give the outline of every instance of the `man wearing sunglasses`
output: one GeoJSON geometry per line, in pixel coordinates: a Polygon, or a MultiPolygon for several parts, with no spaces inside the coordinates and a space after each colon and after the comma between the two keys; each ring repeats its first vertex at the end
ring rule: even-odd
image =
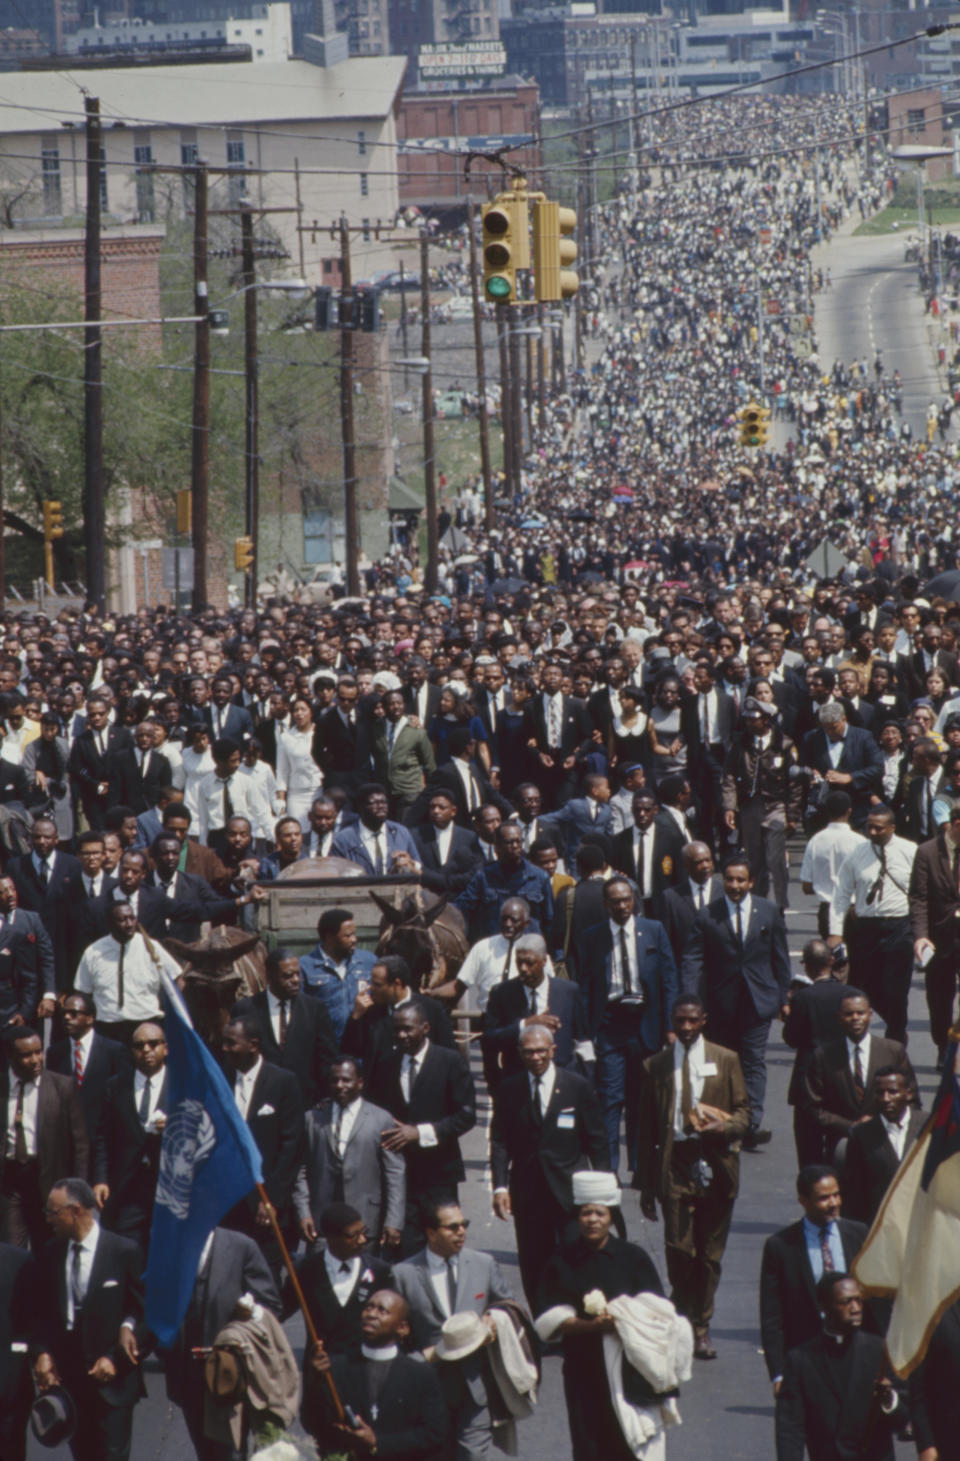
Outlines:
{"type": "Polygon", "coordinates": [[[924,971],[931,1036],[938,1049],[937,1070],[941,1068],[952,1022],[960,957],[960,804],[953,802],[948,821],[917,848],[909,888],[909,903],[915,961],[924,971]]]}
{"type": "Polygon", "coordinates": [[[147,1251],[162,1139],[167,1109],[167,1047],[162,1026],[148,1021],[137,1026],[132,1034],[131,1049],[134,1068],[112,1077],[105,1089],[93,1159],[93,1190],[106,1227],[137,1242],[143,1253],[147,1251]]]}

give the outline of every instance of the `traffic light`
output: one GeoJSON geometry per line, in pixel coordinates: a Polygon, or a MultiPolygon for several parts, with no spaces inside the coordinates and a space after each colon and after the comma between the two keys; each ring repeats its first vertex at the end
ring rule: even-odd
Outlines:
{"type": "Polygon", "coordinates": [[[243,536],[235,539],[234,550],[234,560],[236,572],[248,572],[253,564],[255,553],[253,542],[249,536],[243,536]]]}
{"type": "Polygon", "coordinates": [[[176,497],[176,529],[179,534],[190,534],[192,527],[192,493],[190,489],[184,489],[177,492],[176,497]]]}
{"type": "Polygon", "coordinates": [[[577,272],[568,267],[577,260],[577,244],[571,236],[577,224],[577,216],[574,210],[543,200],[533,204],[533,261],[535,297],[540,302],[556,302],[575,295],[580,287],[577,272]]]}
{"type": "Polygon", "coordinates": [[[328,286],[320,286],[316,292],[315,330],[320,331],[326,331],[338,328],[339,324],[339,293],[328,286]]]}
{"type": "Polygon", "coordinates": [[[42,504],[44,539],[48,541],[62,537],[64,533],[61,502],[54,500],[44,500],[42,504]]]}
{"type": "Polygon", "coordinates": [[[379,331],[380,319],[379,290],[375,288],[360,288],[354,292],[354,325],[364,332],[375,333],[379,331]]]}
{"type": "Polygon", "coordinates": [[[482,206],[483,295],[486,301],[498,304],[515,303],[517,299],[517,270],[530,268],[530,257],[527,201],[525,197],[503,194],[493,203],[482,206]]]}
{"type": "Polygon", "coordinates": [[[769,437],[769,429],[770,409],[751,402],[739,412],[740,423],[739,444],[746,447],[757,448],[765,445],[769,437]]]}

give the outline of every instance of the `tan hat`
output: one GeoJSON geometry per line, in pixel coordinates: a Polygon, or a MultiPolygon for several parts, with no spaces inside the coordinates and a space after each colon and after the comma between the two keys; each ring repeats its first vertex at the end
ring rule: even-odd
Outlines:
{"type": "Polygon", "coordinates": [[[591,1204],[597,1204],[611,1207],[620,1205],[620,1189],[614,1174],[602,1171],[580,1171],[573,1174],[573,1202],[575,1207],[591,1204]]]}
{"type": "Polygon", "coordinates": [[[454,1314],[444,1322],[435,1352],[438,1360],[455,1361],[466,1357],[485,1345],[489,1341],[490,1331],[480,1316],[472,1312],[460,1312],[454,1314]]]}

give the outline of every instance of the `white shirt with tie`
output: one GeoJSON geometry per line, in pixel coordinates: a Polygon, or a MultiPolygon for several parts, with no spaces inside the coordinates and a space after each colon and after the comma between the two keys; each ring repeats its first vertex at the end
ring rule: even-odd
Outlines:
{"type": "Polygon", "coordinates": [[[452,764],[455,768],[463,785],[468,811],[473,812],[481,805],[482,799],[475,777],[469,762],[455,756],[452,760],[452,764]]]}
{"type": "Polygon", "coordinates": [[[69,1241],[65,1261],[66,1323],[68,1331],[73,1329],[76,1317],[74,1297],[75,1287],[82,1304],[85,1300],[89,1285],[100,1234],[100,1225],[95,1221],[84,1239],[69,1241]],[[79,1266],[74,1270],[76,1243],[79,1243],[79,1266]]]}
{"type": "Polygon", "coordinates": [[[234,1088],[234,1094],[237,1107],[244,1121],[248,1120],[249,1109],[255,1085],[264,1061],[260,1056],[250,1070],[243,1072],[239,1070],[235,1071],[234,1088]]]}
{"type": "Polygon", "coordinates": [[[435,843],[437,850],[437,855],[440,866],[445,866],[450,854],[453,832],[453,822],[444,828],[435,828],[435,843]]]}
{"type": "Polygon", "coordinates": [[[611,974],[608,996],[608,1002],[622,999],[629,989],[630,994],[636,995],[639,990],[635,920],[632,915],[624,925],[608,920],[612,941],[611,974]],[[629,981],[625,980],[624,975],[621,945],[621,932],[625,935],[627,954],[629,981]]]}
{"type": "Polygon", "coordinates": [[[334,831],[319,835],[315,830],[311,830],[308,846],[308,856],[313,857],[326,857],[330,855],[333,839],[335,835],[334,831]]]}
{"type": "Polygon", "coordinates": [[[744,942],[747,936],[752,906],[752,895],[748,892],[738,905],[724,894],[727,911],[727,915],[734,933],[737,933],[737,910],[740,910],[741,931],[744,942]]]}
{"type": "Polygon", "coordinates": [[[82,874],[83,885],[88,898],[99,897],[103,891],[104,874],[102,870],[95,877],[91,877],[85,873],[82,874]]]}
{"type": "Polygon", "coordinates": [[[886,1117],[881,1115],[881,1120],[888,1139],[897,1157],[898,1163],[902,1162],[907,1142],[909,1123],[909,1113],[905,1111],[899,1123],[892,1123],[886,1117]]]}
{"type": "MultiPolygon", "coordinates": [[[[556,1082],[556,1068],[552,1060],[539,1081],[539,1103],[541,1115],[545,1115],[553,1096],[556,1082]]],[[[538,1085],[536,1076],[528,1075],[531,1099],[536,1101],[538,1096],[538,1085]]]]}
{"type": "MultiPolygon", "coordinates": [[[[430,1046],[430,1040],[426,1039],[420,1050],[412,1054],[405,1054],[402,1059],[400,1077],[400,1086],[405,1102],[409,1105],[411,1094],[430,1046]]],[[[420,1146],[424,1148],[437,1146],[438,1142],[434,1126],[430,1123],[421,1123],[416,1126],[420,1146]]]]}
{"type": "Polygon", "coordinates": [[[334,1295],[341,1307],[345,1306],[354,1290],[361,1267],[361,1258],[357,1256],[347,1260],[341,1260],[333,1256],[328,1248],[324,1252],[324,1262],[334,1295]]]}
{"type": "Polygon", "coordinates": [[[862,1078],[865,1085],[869,1066],[871,1042],[871,1036],[868,1030],[858,1045],[847,1037],[846,1042],[848,1063],[851,1075],[855,1080],[856,1072],[856,1053],[859,1049],[862,1069],[862,1078]]]}
{"type": "Polygon", "coordinates": [[[77,1069],[77,1059],[79,1050],[79,1064],[81,1079],[85,1073],[91,1052],[94,1032],[91,1028],[78,1040],[71,1037],[70,1041],[71,1053],[71,1072],[75,1073],[77,1069]]]}
{"type": "Polygon", "coordinates": [[[634,864],[637,869],[637,882],[642,898],[647,899],[653,896],[654,850],[655,828],[652,824],[645,829],[634,826],[633,843],[634,864]],[[639,855],[641,846],[643,851],[642,863],[639,855]]]}
{"type": "Polygon", "coordinates": [[[334,1101],[332,1109],[332,1118],[331,1127],[339,1156],[342,1158],[360,1112],[362,1101],[362,1097],[357,1097],[345,1106],[341,1106],[334,1101]]]}
{"type": "MultiPolygon", "coordinates": [[[[685,1140],[690,1134],[684,1128],[682,1105],[682,1075],[685,1050],[678,1039],[673,1046],[674,1092],[673,1125],[675,1138],[685,1140]]],[[[688,1065],[689,1072],[691,1105],[698,1103],[702,1098],[704,1081],[706,1074],[705,1042],[701,1034],[690,1047],[688,1065]]]]}
{"type": "MultiPolygon", "coordinates": [[[[275,1040],[279,1046],[281,1042],[280,1037],[280,1011],[281,1002],[272,991],[268,989],[267,994],[268,1011],[275,1040]]],[[[289,1032],[289,1023],[292,1016],[292,1000],[285,1000],[287,1027],[289,1032]]]]}
{"type": "Polygon", "coordinates": [[[449,1318],[453,1312],[450,1302],[449,1283],[448,1275],[452,1277],[455,1290],[459,1279],[459,1269],[458,1258],[454,1256],[447,1260],[426,1248],[426,1257],[429,1278],[437,1301],[444,1315],[449,1318]]]}
{"type": "Polygon", "coordinates": [[[374,870],[377,866],[377,854],[378,848],[383,872],[388,873],[390,869],[387,833],[386,824],[382,825],[377,832],[360,823],[360,837],[374,870]]]}
{"type": "Polygon", "coordinates": [[[709,901],[709,880],[702,884],[694,882],[691,878],[689,885],[695,911],[699,911],[707,906],[709,901]]]}
{"type": "Polygon", "coordinates": [[[149,1078],[138,1070],[134,1076],[134,1105],[141,1124],[145,1129],[151,1128],[159,1108],[159,1100],[166,1070],[162,1067],[149,1078]],[[144,1090],[149,1081],[150,1089],[146,1122],[141,1118],[141,1106],[144,1090]]]}

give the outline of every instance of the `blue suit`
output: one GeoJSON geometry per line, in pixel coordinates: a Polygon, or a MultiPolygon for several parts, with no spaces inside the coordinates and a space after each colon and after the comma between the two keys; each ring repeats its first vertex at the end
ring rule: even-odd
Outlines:
{"type": "MultiPolygon", "coordinates": [[[[345,858],[361,866],[369,876],[378,876],[373,862],[361,835],[364,830],[363,824],[359,821],[338,831],[331,846],[331,855],[345,858]]],[[[384,876],[390,872],[390,863],[395,852],[406,852],[416,863],[420,862],[420,853],[412,834],[400,823],[387,820],[384,824],[387,848],[386,865],[383,870],[384,876]]]]}
{"type": "Polygon", "coordinates": [[[570,800],[556,812],[541,818],[540,832],[549,834],[558,833],[562,840],[560,850],[568,871],[573,873],[576,855],[584,834],[593,832],[610,835],[612,819],[612,811],[609,804],[596,803],[590,797],[578,797],[570,800]],[[592,809],[595,805],[597,809],[596,819],[592,815],[592,809]]]}
{"type": "Polygon", "coordinates": [[[137,816],[137,837],[131,846],[131,850],[139,850],[150,848],[153,842],[163,831],[162,815],[155,807],[151,807],[137,816]]]}
{"type": "Polygon", "coordinates": [[[366,981],[377,958],[373,951],[356,948],[348,960],[345,978],[341,978],[334,962],[319,943],[314,949],[300,958],[300,969],[304,992],[321,1000],[325,1006],[333,1027],[337,1042],[341,1040],[362,980],[366,981]]]}
{"type": "Polygon", "coordinates": [[[639,1160],[639,1099],[644,1060],[661,1049],[670,1026],[672,1005],[678,994],[678,974],[669,939],[661,922],[635,916],[636,971],[644,1002],[636,1007],[610,998],[614,966],[614,941],[609,919],[585,929],[576,942],[576,964],[587,1033],[595,1044],[598,1090],[604,1111],[611,1156],[611,1171],[619,1167],[619,1132],[621,1112],[626,1104],[627,1158],[631,1170],[636,1172],[639,1160]]]}
{"type": "MultiPolygon", "coordinates": [[[[883,755],[877,742],[869,731],[849,724],[843,740],[843,750],[836,770],[851,775],[851,782],[841,788],[850,794],[853,804],[851,822],[854,827],[863,827],[869,813],[871,794],[882,795],[883,755]]],[[[829,750],[831,743],[822,727],[810,731],[804,736],[801,744],[800,757],[802,765],[825,775],[831,768],[829,750]]]]}

